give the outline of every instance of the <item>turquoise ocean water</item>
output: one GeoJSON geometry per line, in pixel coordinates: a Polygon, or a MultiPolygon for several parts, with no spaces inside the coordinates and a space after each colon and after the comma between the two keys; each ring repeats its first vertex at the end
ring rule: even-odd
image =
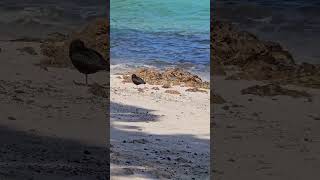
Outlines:
{"type": "Polygon", "coordinates": [[[178,66],[209,76],[210,38],[210,0],[163,0],[159,1],[155,0],[110,0],[111,52],[111,62],[113,65],[138,66],[143,66],[148,65],[158,67],[178,66]]]}

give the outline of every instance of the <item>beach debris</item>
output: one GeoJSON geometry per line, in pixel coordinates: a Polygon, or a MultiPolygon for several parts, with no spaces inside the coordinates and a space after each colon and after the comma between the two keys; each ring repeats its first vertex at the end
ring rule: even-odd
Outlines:
{"type": "Polygon", "coordinates": [[[85,74],[85,82],[87,86],[88,84],[88,74],[92,74],[98,72],[98,71],[107,70],[109,67],[109,65],[102,55],[98,52],[92,49],[86,47],[83,41],[76,39],[71,42],[69,49],[69,53],[71,61],[74,66],[80,73],[85,74]]]}
{"type": "Polygon", "coordinates": [[[166,90],[165,93],[177,95],[180,95],[181,93],[179,91],[175,90],[166,90]]]}
{"type": "Polygon", "coordinates": [[[189,88],[184,91],[189,92],[195,92],[208,93],[208,91],[197,88],[189,88]]]}
{"type": "Polygon", "coordinates": [[[270,84],[262,85],[255,85],[241,90],[241,94],[248,94],[260,96],[275,96],[280,95],[293,97],[294,98],[298,98],[302,97],[311,98],[311,95],[308,93],[304,91],[294,90],[292,90],[284,88],[277,84],[271,83],[270,84]]]}
{"type": "Polygon", "coordinates": [[[100,85],[96,83],[95,83],[91,85],[90,86],[90,87],[88,91],[93,94],[97,96],[104,97],[102,98],[107,98],[109,97],[109,93],[108,95],[106,87],[100,85]]]}
{"type": "Polygon", "coordinates": [[[65,34],[58,32],[52,32],[54,33],[49,33],[47,39],[46,37],[46,41],[54,41],[52,42],[57,41],[64,41],[68,39],[68,36],[65,34]]]}
{"type": "Polygon", "coordinates": [[[162,88],[171,88],[171,85],[168,83],[167,83],[163,85],[162,88]]]}
{"type": "Polygon", "coordinates": [[[38,54],[33,47],[25,47],[21,48],[16,49],[22,53],[26,53],[32,55],[38,55],[38,54]]]}
{"type": "Polygon", "coordinates": [[[191,161],[186,159],[182,157],[179,157],[174,160],[180,163],[191,163],[191,161]]]}
{"type": "Polygon", "coordinates": [[[146,83],[143,79],[139,77],[135,74],[132,74],[131,79],[132,77],[132,81],[135,85],[146,84],[146,83]]]}
{"type": "Polygon", "coordinates": [[[159,87],[152,87],[152,90],[160,90],[159,87]]]}
{"type": "Polygon", "coordinates": [[[145,139],[134,139],[134,140],[127,142],[130,143],[136,144],[136,143],[140,144],[144,144],[149,143],[149,141],[145,139]]]}

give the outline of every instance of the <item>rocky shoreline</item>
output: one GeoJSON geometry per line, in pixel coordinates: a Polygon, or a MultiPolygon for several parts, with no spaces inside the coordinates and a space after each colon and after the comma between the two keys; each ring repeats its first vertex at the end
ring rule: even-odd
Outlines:
{"type": "MultiPolygon", "coordinates": [[[[230,23],[216,20],[211,23],[211,64],[211,75],[216,76],[224,76],[226,80],[252,80],[264,82],[265,86],[249,89],[257,91],[267,87],[271,88],[281,94],[289,91],[281,91],[282,86],[291,85],[319,89],[320,87],[320,65],[305,63],[297,63],[291,54],[278,43],[274,42],[260,40],[260,39],[251,33],[244,31],[238,29],[230,23]]],[[[108,61],[109,45],[106,41],[110,38],[108,34],[109,28],[108,20],[103,19],[98,19],[90,23],[80,30],[69,35],[63,35],[58,33],[52,34],[45,40],[41,44],[41,53],[46,56],[40,64],[47,66],[72,67],[68,58],[68,45],[72,39],[77,38],[84,39],[88,46],[96,49],[104,55],[108,61]]],[[[210,89],[210,83],[204,81],[199,77],[180,68],[168,68],[163,71],[152,68],[140,68],[123,74],[123,82],[131,82],[130,74],[134,73],[143,78],[148,84],[155,85],[163,85],[163,87],[169,87],[177,85],[197,88],[210,89]]],[[[223,102],[223,98],[216,94],[220,102],[223,102]]],[[[199,92],[199,89],[194,89],[189,92],[199,92]]]]}
{"type": "MultiPolygon", "coordinates": [[[[226,76],[226,80],[255,80],[281,83],[282,85],[289,84],[319,89],[320,87],[320,64],[297,63],[291,54],[278,43],[274,42],[260,40],[260,39],[251,33],[239,30],[230,23],[216,20],[211,23],[211,64],[211,72],[213,76],[218,75],[222,75],[226,76]]],[[[41,63],[42,65],[64,67],[72,67],[68,57],[68,45],[72,39],[79,38],[84,40],[88,46],[97,50],[109,60],[109,33],[109,25],[107,20],[103,19],[97,19],[87,25],[79,31],[70,33],[70,35],[65,35],[58,33],[50,34],[47,39],[42,41],[41,48],[42,54],[46,56],[41,63]]],[[[183,71],[182,69],[168,69],[162,76],[162,72],[154,69],[141,68],[134,72],[147,79],[148,83],[152,84],[167,83],[175,85],[179,84],[175,78],[171,80],[166,77],[168,73],[181,73],[178,78],[185,76],[184,79],[192,78],[189,82],[191,87],[198,87],[209,88],[209,83],[203,82],[200,78],[183,71]]]]}
{"type": "Polygon", "coordinates": [[[213,64],[212,69],[213,75],[218,75],[225,74],[229,80],[238,80],[242,79],[247,80],[258,80],[274,82],[279,82],[283,84],[292,84],[305,87],[320,88],[320,65],[317,64],[303,63],[298,64],[290,53],[282,47],[279,43],[259,40],[259,38],[249,32],[241,31],[229,23],[220,21],[213,21],[211,24],[211,43],[211,61],[213,64]]]}

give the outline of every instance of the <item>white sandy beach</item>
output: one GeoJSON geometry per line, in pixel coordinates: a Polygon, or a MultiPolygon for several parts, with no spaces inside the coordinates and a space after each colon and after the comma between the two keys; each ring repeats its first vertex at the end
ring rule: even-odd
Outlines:
{"type": "Polygon", "coordinates": [[[111,75],[111,152],[111,179],[164,179],[168,178],[175,179],[209,179],[210,125],[210,118],[209,114],[210,106],[210,97],[209,93],[197,92],[186,92],[187,87],[181,87],[175,86],[169,89],[180,91],[181,95],[170,94],[163,92],[166,90],[160,86],[146,84],[137,86],[132,83],[123,83],[120,75],[111,75]],[[158,86],[159,90],[151,89],[158,86]]]}

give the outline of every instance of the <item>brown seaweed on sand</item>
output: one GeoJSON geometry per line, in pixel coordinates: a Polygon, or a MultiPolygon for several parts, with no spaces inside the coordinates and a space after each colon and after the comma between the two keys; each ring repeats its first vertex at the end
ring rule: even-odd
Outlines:
{"type": "Polygon", "coordinates": [[[312,96],[310,94],[304,91],[293,90],[281,87],[280,85],[269,83],[271,84],[261,85],[256,85],[246,88],[242,90],[241,91],[242,94],[250,94],[260,96],[276,96],[281,95],[288,96],[296,98],[304,97],[309,98],[312,96]]]}

